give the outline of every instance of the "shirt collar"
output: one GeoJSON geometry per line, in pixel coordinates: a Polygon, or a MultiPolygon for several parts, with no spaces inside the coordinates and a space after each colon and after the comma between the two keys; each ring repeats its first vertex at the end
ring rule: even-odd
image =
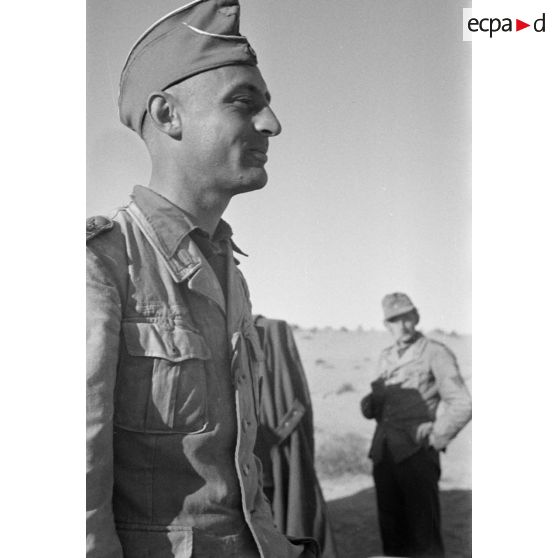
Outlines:
{"type": "MultiPolygon", "coordinates": [[[[136,185],[131,196],[134,201],[150,224],[162,249],[168,257],[172,257],[176,252],[182,240],[194,230],[198,230],[200,235],[205,236],[209,239],[209,235],[195,224],[191,216],[186,212],[153,190],[140,185],[136,185]]],[[[231,242],[233,250],[245,255],[234,243],[231,238],[233,233],[229,224],[221,219],[218,224],[211,241],[217,243],[227,240],[231,242]]]]}
{"type": "Polygon", "coordinates": [[[390,347],[390,351],[394,359],[401,364],[413,360],[417,355],[421,353],[424,343],[425,338],[423,334],[417,331],[415,336],[407,343],[401,346],[396,343],[390,347]]]}
{"type": "Polygon", "coordinates": [[[396,342],[395,345],[399,351],[400,350],[405,350],[417,342],[422,335],[419,331],[415,331],[412,337],[409,339],[405,341],[401,342],[396,342]]]}

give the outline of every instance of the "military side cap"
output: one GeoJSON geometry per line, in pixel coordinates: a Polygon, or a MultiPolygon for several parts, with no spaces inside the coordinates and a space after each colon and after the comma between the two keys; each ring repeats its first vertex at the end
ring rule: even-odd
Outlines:
{"type": "Polygon", "coordinates": [[[122,123],[140,134],[149,94],[155,91],[163,90],[185,79],[206,71],[224,66],[238,64],[257,65],[257,56],[246,38],[239,33],[240,7],[237,0],[194,0],[160,19],[144,32],[132,48],[126,60],[120,79],[119,112],[122,123]]]}
{"type": "Polygon", "coordinates": [[[416,308],[409,297],[403,293],[395,292],[397,293],[387,294],[382,300],[382,305],[384,313],[384,319],[389,320],[414,310],[416,311],[416,308]]]}

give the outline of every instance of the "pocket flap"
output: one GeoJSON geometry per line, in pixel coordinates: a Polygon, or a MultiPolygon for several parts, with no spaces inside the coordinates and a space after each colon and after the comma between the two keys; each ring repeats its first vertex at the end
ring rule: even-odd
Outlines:
{"type": "Polygon", "coordinates": [[[159,549],[166,556],[177,558],[192,558],[193,536],[192,527],[168,525],[153,525],[127,524],[117,523],[116,527],[124,552],[125,556],[151,556],[151,553],[147,554],[145,549],[159,549]]]}
{"type": "Polygon", "coordinates": [[[168,328],[153,322],[123,322],[122,326],[127,349],[130,355],[160,358],[174,362],[178,362],[188,359],[201,359],[206,360],[210,358],[210,352],[203,337],[195,332],[178,327],[168,328]]]}

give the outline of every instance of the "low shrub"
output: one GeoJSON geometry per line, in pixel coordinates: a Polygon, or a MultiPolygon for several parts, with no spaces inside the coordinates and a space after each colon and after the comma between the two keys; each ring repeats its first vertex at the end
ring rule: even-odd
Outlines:
{"type": "Polygon", "coordinates": [[[355,390],[354,386],[350,383],[346,382],[348,383],[344,383],[337,389],[336,394],[338,395],[349,392],[354,392],[355,390]]]}
{"type": "Polygon", "coordinates": [[[363,436],[356,434],[349,433],[342,436],[338,435],[330,436],[319,443],[316,449],[315,466],[318,477],[323,478],[335,478],[349,474],[369,474],[371,470],[370,461],[367,456],[369,441],[363,436]]]}

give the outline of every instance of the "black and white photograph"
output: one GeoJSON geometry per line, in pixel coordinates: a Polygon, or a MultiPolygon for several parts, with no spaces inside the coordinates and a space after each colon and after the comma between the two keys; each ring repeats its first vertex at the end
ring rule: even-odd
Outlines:
{"type": "Polygon", "coordinates": [[[463,37],[463,3],[442,1],[195,0],[190,2],[101,0],[87,3],[87,557],[127,557],[364,558],[379,556],[468,558],[471,554],[472,331],[471,322],[471,43],[463,37]]]}
{"type": "MultiPolygon", "coordinates": [[[[556,316],[555,223],[556,146],[555,9],[549,1],[445,0],[85,0],[80,11],[63,5],[33,8],[22,29],[9,10],[5,20],[5,69],[13,85],[5,113],[12,146],[23,147],[24,158],[6,157],[12,189],[22,198],[9,220],[10,242],[4,258],[16,269],[28,242],[43,283],[22,273],[9,278],[25,295],[7,295],[9,315],[29,317],[20,306],[38,292],[58,305],[35,335],[16,335],[10,352],[18,358],[49,355],[58,363],[35,374],[6,374],[6,424],[23,414],[19,394],[31,390],[28,417],[8,432],[7,491],[11,520],[9,554],[74,556],[85,548],[87,558],[453,558],[554,555],[554,375],[552,356],[556,316]],[[86,207],[87,288],[75,290],[83,281],[77,223],[86,207]],[[42,502],[47,511],[33,535],[24,532],[31,503],[42,502]],[[83,416],[86,420],[86,470],[83,476],[83,416]],[[23,435],[28,423],[33,434],[42,426],[32,445],[23,435]]],[[[27,331],[30,324],[17,322],[12,330],[27,331]]]]}

